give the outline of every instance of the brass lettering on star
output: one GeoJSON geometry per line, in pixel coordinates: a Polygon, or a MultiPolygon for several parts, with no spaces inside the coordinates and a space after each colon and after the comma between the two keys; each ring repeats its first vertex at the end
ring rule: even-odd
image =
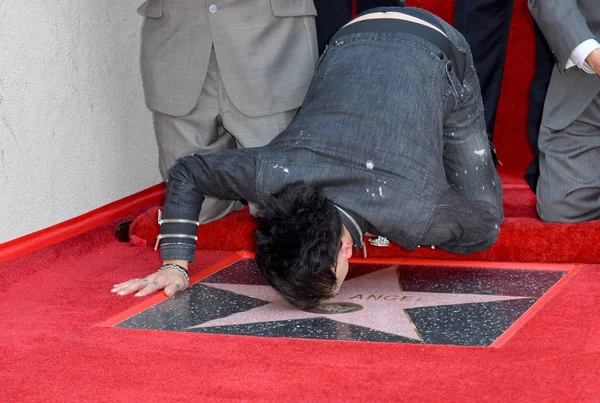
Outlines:
{"type": "Polygon", "coordinates": [[[336,314],[345,314],[359,311],[363,309],[362,305],[357,304],[353,303],[342,302],[328,303],[324,302],[313,308],[305,309],[304,311],[317,314],[323,314],[327,315],[336,314]]]}
{"type": "Polygon", "coordinates": [[[408,295],[365,295],[360,294],[350,297],[350,300],[354,299],[363,300],[369,300],[380,301],[378,300],[393,301],[395,300],[400,301],[409,301],[413,302],[420,301],[422,298],[418,296],[408,295]]]}

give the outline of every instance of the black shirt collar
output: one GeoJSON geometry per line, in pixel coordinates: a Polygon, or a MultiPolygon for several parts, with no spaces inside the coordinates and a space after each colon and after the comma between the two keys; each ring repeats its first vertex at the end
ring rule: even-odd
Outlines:
{"type": "Polygon", "coordinates": [[[368,227],[366,221],[356,214],[348,210],[336,205],[336,207],[340,213],[340,217],[343,224],[347,229],[352,236],[353,242],[354,247],[358,250],[364,247],[364,238],[365,234],[368,230],[368,227]]]}

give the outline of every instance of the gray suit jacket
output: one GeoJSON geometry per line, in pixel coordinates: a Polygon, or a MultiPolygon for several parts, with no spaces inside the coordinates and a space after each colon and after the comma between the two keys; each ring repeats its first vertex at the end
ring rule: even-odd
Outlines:
{"type": "Polygon", "coordinates": [[[557,60],[557,67],[553,72],[544,107],[543,118],[544,125],[555,130],[564,129],[578,117],[600,91],[600,76],[589,74],[576,67],[565,70],[566,65],[572,51],[585,40],[597,38],[600,31],[600,2],[596,0],[528,0],[528,6],[541,29],[557,60]]]}
{"type": "Polygon", "coordinates": [[[211,0],[207,1],[165,0],[148,0],[139,7],[138,12],[146,17],[142,32],[141,66],[147,106],[152,110],[175,116],[185,115],[196,105],[205,77],[212,47],[214,48],[221,77],[228,95],[236,107],[244,114],[253,117],[266,116],[297,108],[301,105],[313,75],[318,56],[315,22],[316,11],[312,0],[211,0]]]}

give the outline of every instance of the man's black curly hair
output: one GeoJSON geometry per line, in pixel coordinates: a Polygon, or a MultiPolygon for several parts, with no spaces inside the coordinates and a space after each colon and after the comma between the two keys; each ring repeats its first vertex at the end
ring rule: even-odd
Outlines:
{"type": "Polygon", "coordinates": [[[268,283],[290,303],[304,309],[317,306],[321,300],[330,298],[336,283],[336,277],[333,271],[341,245],[342,223],[338,212],[333,202],[324,196],[321,191],[313,187],[301,183],[286,186],[276,193],[272,194],[260,208],[258,215],[260,223],[258,229],[254,233],[257,241],[256,264],[268,283]]]}

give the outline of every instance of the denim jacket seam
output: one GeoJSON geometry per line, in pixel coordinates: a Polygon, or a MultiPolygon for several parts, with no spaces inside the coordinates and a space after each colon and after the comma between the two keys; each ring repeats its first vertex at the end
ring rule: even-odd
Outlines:
{"type": "Polygon", "coordinates": [[[456,86],[460,87],[460,91],[464,91],[463,86],[459,83],[455,83],[452,77],[450,77],[454,74],[448,71],[448,64],[450,64],[450,60],[445,64],[444,73],[447,78],[448,84],[454,97],[455,103],[454,101],[454,106],[452,110],[453,112],[458,110],[463,104],[464,100],[461,103],[460,95],[456,86]]]}
{"type": "MultiPolygon", "coordinates": [[[[223,192],[229,194],[227,195],[232,196],[230,191],[227,190],[220,181],[218,177],[215,177],[214,180],[215,183],[220,187],[223,192]]],[[[234,197],[230,200],[236,200],[236,198],[234,197]]],[[[206,198],[206,195],[205,196],[206,198]]]]}
{"type": "Polygon", "coordinates": [[[481,217],[490,217],[496,219],[498,218],[492,214],[483,213],[475,211],[474,210],[465,208],[458,206],[446,204],[439,204],[434,207],[434,210],[438,208],[449,208],[462,212],[467,213],[481,217]]]}
{"type": "Polygon", "coordinates": [[[429,213],[426,220],[423,221],[423,226],[422,224],[421,229],[416,239],[416,240],[412,246],[411,245],[412,249],[416,249],[416,247],[420,245],[426,233],[430,227],[431,225],[436,205],[434,205],[429,209],[429,213]]]}
{"type": "MultiPolygon", "coordinates": [[[[318,77],[319,81],[316,85],[315,89],[310,91],[319,92],[322,87],[323,83],[325,82],[325,78],[328,76],[331,69],[332,65],[335,60],[336,52],[335,54],[335,49],[327,49],[325,49],[329,51],[329,59],[326,64],[325,68],[322,74],[321,73],[318,77]]],[[[323,53],[323,61],[325,55],[323,53]]],[[[333,46],[328,47],[332,48],[333,46]]],[[[321,59],[319,62],[320,63],[321,59]]]]}
{"type": "MultiPolygon", "coordinates": [[[[401,44],[409,46],[425,53],[433,60],[439,60],[439,57],[433,53],[425,46],[420,46],[419,40],[437,49],[437,47],[424,39],[420,37],[411,35],[410,39],[406,38],[400,38],[391,36],[374,38],[364,37],[365,33],[356,33],[344,36],[341,38],[349,38],[342,41],[336,46],[359,42],[372,42],[378,44],[390,45],[401,44]],[[416,44],[415,42],[415,38],[417,38],[416,44]]],[[[373,33],[373,35],[380,35],[383,33],[373,33]]],[[[394,35],[398,33],[390,33],[394,35]]]]}
{"type": "MultiPolygon", "coordinates": [[[[427,183],[429,179],[430,168],[431,162],[431,156],[430,152],[427,156],[427,164],[426,162],[427,169],[425,170],[420,188],[422,190],[426,188],[427,183]]],[[[439,67],[439,63],[436,63],[436,68],[432,69],[431,78],[429,82],[433,84],[437,70],[439,67]]],[[[434,140],[433,137],[429,137],[429,143],[430,149],[433,149],[432,144],[434,140]]],[[[429,85],[428,88],[429,95],[433,90],[433,85],[429,85]]],[[[440,60],[438,57],[434,57],[439,61],[440,60]]]]}
{"type": "Polygon", "coordinates": [[[442,204],[438,203],[439,199],[443,196],[446,191],[452,187],[446,186],[439,194],[434,205],[432,212],[439,207],[446,207],[454,209],[457,211],[459,211],[467,213],[474,214],[481,217],[490,217],[497,218],[491,214],[482,213],[475,211],[471,209],[464,208],[464,207],[451,204],[442,204]]]}
{"type": "MultiPolygon", "coordinates": [[[[437,201],[445,192],[449,187],[445,187],[443,191],[439,193],[436,202],[430,210],[429,215],[425,221],[426,225],[419,237],[419,244],[429,228],[430,228],[434,214],[438,208],[450,208],[458,211],[475,215],[479,217],[486,218],[491,218],[496,221],[497,217],[491,214],[488,214],[477,212],[471,209],[462,208],[461,206],[457,206],[449,204],[438,204],[437,201]]],[[[442,249],[446,250],[452,253],[472,253],[467,247],[463,246],[455,245],[457,246],[444,244],[439,245],[442,249]]]]}

